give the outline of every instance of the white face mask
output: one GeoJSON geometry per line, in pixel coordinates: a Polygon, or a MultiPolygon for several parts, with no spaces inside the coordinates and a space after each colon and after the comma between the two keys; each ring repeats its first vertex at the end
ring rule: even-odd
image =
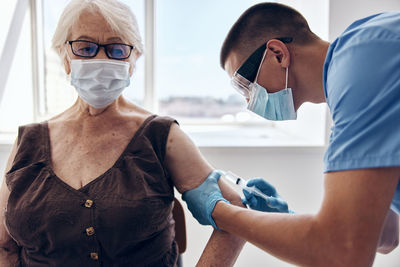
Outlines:
{"type": "Polygon", "coordinates": [[[249,110],[269,120],[279,121],[284,120],[297,120],[297,114],[294,108],[294,104],[293,100],[292,89],[287,87],[288,73],[288,68],[286,68],[286,88],[274,93],[268,93],[267,90],[256,82],[253,85],[252,91],[249,102],[248,107],[249,110]]]}
{"type": "Polygon", "coordinates": [[[93,59],[91,60],[71,60],[71,83],[75,88],[80,97],[90,105],[95,108],[103,108],[107,106],[120,96],[122,92],[130,83],[130,78],[129,71],[130,63],[125,61],[111,60],[93,59]]]}
{"type": "Polygon", "coordinates": [[[266,89],[257,83],[258,76],[263,62],[266,56],[267,49],[264,54],[258,69],[255,80],[251,89],[250,100],[247,108],[251,111],[257,114],[266,119],[271,120],[277,121],[286,120],[297,120],[297,114],[294,108],[294,104],[293,100],[292,89],[288,87],[288,66],[286,69],[286,81],[285,88],[277,92],[273,93],[268,93],[266,89]]]}

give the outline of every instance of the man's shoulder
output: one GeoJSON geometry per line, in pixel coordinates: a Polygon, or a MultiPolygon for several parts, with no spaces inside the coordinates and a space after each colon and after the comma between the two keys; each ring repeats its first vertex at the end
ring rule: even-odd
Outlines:
{"type": "Polygon", "coordinates": [[[369,30],[373,32],[377,30],[388,30],[392,32],[400,32],[399,26],[400,24],[400,11],[394,11],[392,12],[386,12],[372,15],[355,21],[349,26],[345,30],[342,35],[354,31],[358,31],[362,30],[365,31],[369,31],[369,30]]]}
{"type": "Polygon", "coordinates": [[[334,43],[335,43],[335,50],[345,49],[349,47],[359,46],[372,41],[383,41],[395,39],[400,41],[400,14],[399,10],[394,12],[388,12],[376,14],[356,21],[351,24],[337,39],[334,43]]]}
{"type": "MultiPolygon", "coordinates": [[[[335,84],[361,82],[373,77],[383,79],[399,67],[400,61],[400,57],[398,52],[400,41],[400,12],[388,12],[375,15],[356,21],[345,30],[330,46],[328,50],[324,66],[324,84],[329,87],[329,81],[333,79],[335,84]],[[390,64],[387,62],[390,58],[390,64]]],[[[349,87],[345,86],[339,86],[343,89],[349,87]]]]}

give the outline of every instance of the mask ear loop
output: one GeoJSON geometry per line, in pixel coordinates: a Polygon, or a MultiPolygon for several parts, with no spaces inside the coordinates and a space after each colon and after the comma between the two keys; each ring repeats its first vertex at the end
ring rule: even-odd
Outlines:
{"type": "Polygon", "coordinates": [[[261,68],[262,65],[266,56],[267,50],[268,49],[266,49],[263,55],[262,59],[258,68],[256,76],[254,81],[251,85],[249,89],[250,89],[249,96],[250,94],[250,102],[253,97],[254,99],[254,95],[256,90],[253,89],[254,85],[257,81],[261,68]]]}
{"type": "Polygon", "coordinates": [[[267,47],[264,53],[260,64],[258,68],[257,72],[254,82],[255,84],[257,80],[261,69],[261,67],[263,63],[266,56],[267,50],[268,49],[267,47]]]}
{"type": "Polygon", "coordinates": [[[288,66],[286,69],[286,82],[285,89],[288,88],[288,66]]]}

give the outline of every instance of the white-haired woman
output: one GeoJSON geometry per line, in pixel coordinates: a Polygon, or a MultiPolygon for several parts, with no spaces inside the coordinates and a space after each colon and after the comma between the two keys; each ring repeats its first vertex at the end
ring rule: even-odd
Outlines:
{"type": "MultiPolygon", "coordinates": [[[[171,118],[156,116],[126,100],[120,93],[128,86],[136,61],[143,51],[135,17],[127,6],[115,0],[72,0],[65,9],[58,24],[53,40],[53,45],[63,60],[66,73],[71,75],[71,81],[79,96],[73,106],[57,116],[47,121],[20,127],[17,140],[7,163],[5,179],[1,188],[0,203],[5,212],[1,213],[0,232],[0,266],[132,266],[175,266],[177,259],[177,249],[174,239],[172,208],[174,196],[173,186],[181,193],[200,185],[212,170],[194,145],[171,118]]],[[[199,261],[200,266],[228,266],[233,264],[243,244],[242,240],[221,231],[214,231],[199,261]],[[219,246],[218,255],[214,248],[219,246]]],[[[240,204],[240,199],[227,185],[221,184],[227,198],[240,204]]]]}

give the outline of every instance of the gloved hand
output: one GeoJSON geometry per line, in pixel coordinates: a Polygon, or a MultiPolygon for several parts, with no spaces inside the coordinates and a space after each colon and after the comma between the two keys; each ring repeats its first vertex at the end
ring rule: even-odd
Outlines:
{"type": "Polygon", "coordinates": [[[205,225],[211,225],[215,228],[219,230],[214,221],[211,215],[217,202],[222,201],[229,203],[223,196],[218,185],[218,181],[221,175],[221,173],[215,170],[210,173],[206,179],[201,185],[196,188],[187,191],[182,194],[182,198],[187,204],[188,208],[192,214],[194,218],[196,218],[200,224],[205,225]]]}
{"type": "Polygon", "coordinates": [[[276,212],[291,213],[295,213],[288,209],[288,204],[282,199],[273,186],[261,178],[253,178],[248,181],[247,184],[248,187],[255,187],[265,194],[271,197],[268,200],[268,201],[258,196],[243,189],[244,197],[246,198],[242,199],[243,204],[248,205],[252,209],[267,212],[276,212]]]}

